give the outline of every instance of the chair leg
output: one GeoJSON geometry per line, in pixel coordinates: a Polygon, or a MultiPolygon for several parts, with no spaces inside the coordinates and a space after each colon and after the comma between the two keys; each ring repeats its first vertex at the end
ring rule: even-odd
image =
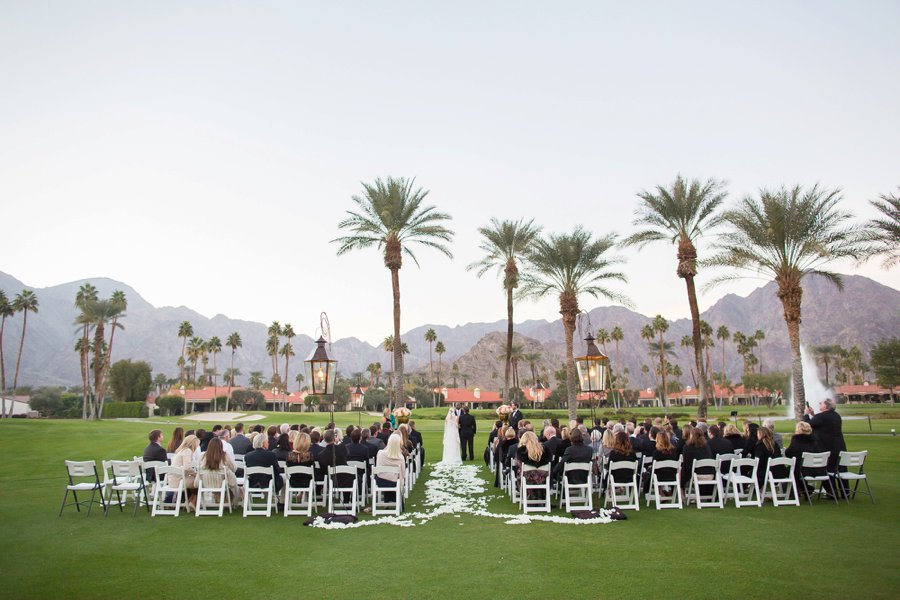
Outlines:
{"type": "Polygon", "coordinates": [[[66,503],[69,491],[67,487],[64,497],[59,513],[59,516],[61,516],[66,505],[66,503]]]}

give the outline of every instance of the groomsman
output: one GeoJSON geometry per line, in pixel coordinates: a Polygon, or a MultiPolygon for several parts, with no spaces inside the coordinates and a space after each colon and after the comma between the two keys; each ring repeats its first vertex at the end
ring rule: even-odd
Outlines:
{"type": "Polygon", "coordinates": [[[513,410],[510,414],[508,420],[510,425],[516,433],[518,437],[518,424],[523,418],[523,414],[519,409],[519,405],[517,402],[513,402],[512,405],[513,410]]]}
{"type": "Polygon", "coordinates": [[[468,406],[463,411],[459,418],[459,432],[461,452],[463,461],[468,460],[474,460],[474,439],[476,431],[476,421],[474,416],[470,415],[468,406]]]}

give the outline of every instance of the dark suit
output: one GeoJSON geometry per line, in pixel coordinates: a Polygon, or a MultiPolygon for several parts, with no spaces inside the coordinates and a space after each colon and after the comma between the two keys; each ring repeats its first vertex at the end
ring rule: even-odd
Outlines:
{"type": "MultiPolygon", "coordinates": [[[[593,453],[590,446],[578,445],[570,445],[564,452],[560,461],[554,469],[554,477],[562,477],[564,470],[565,463],[590,463],[592,458],[593,453]]],[[[587,472],[579,471],[571,474],[569,481],[573,483],[581,484],[587,482],[587,472]]]]}
{"type": "MultiPolygon", "coordinates": [[[[328,468],[334,466],[347,466],[348,454],[347,446],[340,444],[329,444],[321,451],[316,459],[320,470],[323,475],[328,474],[328,468]]],[[[337,478],[337,482],[340,487],[347,487],[351,482],[352,477],[347,475],[342,475],[337,478]]]]}
{"type": "Polygon", "coordinates": [[[474,460],[474,438],[476,431],[476,419],[470,414],[465,412],[459,416],[459,430],[460,444],[462,455],[462,460],[474,460]]]}
{"type": "Polygon", "coordinates": [[[514,431],[518,431],[518,424],[523,418],[522,412],[518,409],[510,413],[508,420],[509,425],[513,428],[514,431]]]}
{"type": "Polygon", "coordinates": [[[731,442],[721,437],[713,437],[708,439],[707,443],[713,458],[714,458],[721,454],[729,454],[734,452],[734,448],[731,442]]]}
{"type": "Polygon", "coordinates": [[[244,455],[252,449],[252,443],[247,437],[242,434],[236,434],[230,441],[235,454],[238,455],[244,455]]]}
{"type": "Polygon", "coordinates": [[[392,432],[393,431],[383,429],[375,436],[386,446],[392,432]]]}
{"type": "Polygon", "coordinates": [[[828,465],[828,472],[836,472],[840,452],[846,450],[846,445],[842,433],[842,419],[839,414],[832,410],[825,410],[812,417],[804,416],[804,420],[810,423],[813,429],[813,436],[823,451],[827,451],[831,453],[828,465]]]}
{"type": "MultiPolygon", "coordinates": [[[[143,462],[154,461],[160,461],[166,464],[168,459],[166,450],[158,442],[151,442],[145,449],[143,453],[143,462]]],[[[149,482],[155,480],[155,469],[146,469],[146,476],[149,482]]]]}
{"type": "Polygon", "coordinates": [[[551,458],[555,456],[556,452],[561,440],[558,436],[553,436],[545,441],[543,444],[547,452],[550,452],[551,458]]]}
{"type": "MultiPolygon", "coordinates": [[[[282,478],[279,476],[282,471],[278,463],[278,460],[274,452],[260,448],[247,453],[245,456],[245,463],[246,467],[273,467],[276,494],[282,488],[282,478]]],[[[269,482],[269,477],[265,475],[254,474],[250,476],[248,483],[250,487],[259,488],[267,487],[269,482]]]]}
{"type": "Polygon", "coordinates": [[[422,436],[420,432],[412,428],[411,427],[408,435],[410,440],[416,445],[418,445],[419,449],[421,463],[424,464],[425,460],[425,454],[422,436]]]}

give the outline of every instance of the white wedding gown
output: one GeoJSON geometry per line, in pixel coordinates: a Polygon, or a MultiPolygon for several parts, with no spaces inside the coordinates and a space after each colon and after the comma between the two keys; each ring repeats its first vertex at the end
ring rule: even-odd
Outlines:
{"type": "Polygon", "coordinates": [[[462,464],[458,422],[458,416],[451,410],[445,419],[445,424],[442,461],[438,464],[447,465],[460,465],[462,464]]]}

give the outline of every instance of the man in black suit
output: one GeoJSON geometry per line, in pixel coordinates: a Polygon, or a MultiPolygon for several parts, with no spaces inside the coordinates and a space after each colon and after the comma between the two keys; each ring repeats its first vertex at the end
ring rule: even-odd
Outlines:
{"type": "Polygon", "coordinates": [[[346,445],[348,462],[360,462],[365,465],[365,469],[357,471],[357,475],[358,485],[361,491],[363,481],[368,479],[371,472],[368,460],[372,455],[373,446],[362,443],[362,432],[359,428],[354,428],[347,438],[351,441],[346,445]]]}
{"type": "Polygon", "coordinates": [[[237,423],[234,428],[235,434],[230,441],[235,454],[238,455],[244,455],[252,449],[252,444],[248,438],[243,433],[244,426],[243,423],[237,423]]]}
{"type": "MultiPolygon", "coordinates": [[[[249,452],[245,455],[245,463],[246,467],[272,467],[274,474],[275,491],[278,493],[282,486],[281,470],[276,454],[268,449],[268,437],[263,434],[258,434],[253,441],[253,450],[249,452]]],[[[248,486],[256,488],[264,488],[268,486],[269,482],[269,477],[265,475],[254,474],[249,477],[248,486]]]]}
{"type": "MultiPolygon", "coordinates": [[[[144,450],[143,455],[143,462],[156,461],[160,461],[167,464],[167,452],[162,446],[163,434],[161,430],[155,429],[148,434],[149,444],[144,450]]],[[[155,469],[146,469],[146,475],[149,482],[155,480],[155,469]]]]}
{"type": "Polygon", "coordinates": [[[365,446],[369,452],[371,457],[376,456],[378,451],[383,445],[381,441],[376,437],[372,437],[370,429],[363,428],[361,432],[361,445],[365,446]]]}
{"type": "Polygon", "coordinates": [[[553,426],[549,426],[544,429],[543,434],[545,438],[543,445],[545,449],[545,452],[549,452],[552,457],[556,456],[558,447],[561,440],[558,436],[556,430],[553,426]]]}
{"type": "Polygon", "coordinates": [[[727,454],[735,452],[733,446],[729,441],[724,439],[721,429],[717,425],[713,425],[708,428],[708,435],[709,439],[707,444],[710,450],[711,456],[714,458],[721,454],[727,454]]]}
{"type": "Polygon", "coordinates": [[[380,432],[378,432],[377,437],[384,443],[385,447],[392,433],[390,422],[386,420],[382,425],[380,432]]]}
{"type": "MultiPolygon", "coordinates": [[[[563,476],[565,463],[590,463],[592,458],[592,449],[583,443],[584,439],[581,430],[576,428],[569,435],[571,445],[566,448],[560,461],[554,469],[554,477],[559,478],[563,476]]],[[[573,473],[569,478],[570,483],[586,483],[588,471],[579,471],[573,473]]]]}
{"type": "Polygon", "coordinates": [[[474,460],[474,439],[477,427],[475,417],[469,414],[469,409],[467,406],[459,417],[459,434],[462,457],[462,461],[469,460],[474,460]]]}
{"type": "MultiPolygon", "coordinates": [[[[347,466],[348,452],[347,446],[340,444],[335,444],[335,433],[333,429],[327,429],[324,434],[324,440],[326,445],[319,454],[316,460],[322,474],[327,474],[330,467],[339,466],[347,466]]],[[[337,485],[344,488],[352,483],[352,476],[348,475],[342,475],[337,478],[337,485]]]]}
{"type": "Polygon", "coordinates": [[[518,435],[518,424],[523,418],[523,413],[519,410],[519,406],[517,402],[513,402],[512,405],[513,410],[510,414],[508,420],[509,424],[518,435]]]}
{"type": "Polygon", "coordinates": [[[842,431],[842,418],[835,410],[836,406],[834,400],[826,399],[820,406],[820,412],[814,415],[812,409],[807,405],[804,421],[808,422],[813,429],[813,437],[823,450],[831,453],[827,468],[830,473],[836,472],[840,452],[846,450],[846,446],[842,431]]]}
{"type": "Polygon", "coordinates": [[[323,448],[320,444],[321,438],[321,434],[317,431],[312,431],[310,434],[311,441],[310,452],[312,456],[313,460],[318,460],[317,459],[323,448]]]}
{"type": "Polygon", "coordinates": [[[410,429],[408,434],[409,438],[414,444],[418,446],[420,453],[421,464],[424,464],[425,460],[425,453],[424,449],[423,440],[421,433],[417,431],[415,421],[410,420],[408,424],[410,429]]]}

